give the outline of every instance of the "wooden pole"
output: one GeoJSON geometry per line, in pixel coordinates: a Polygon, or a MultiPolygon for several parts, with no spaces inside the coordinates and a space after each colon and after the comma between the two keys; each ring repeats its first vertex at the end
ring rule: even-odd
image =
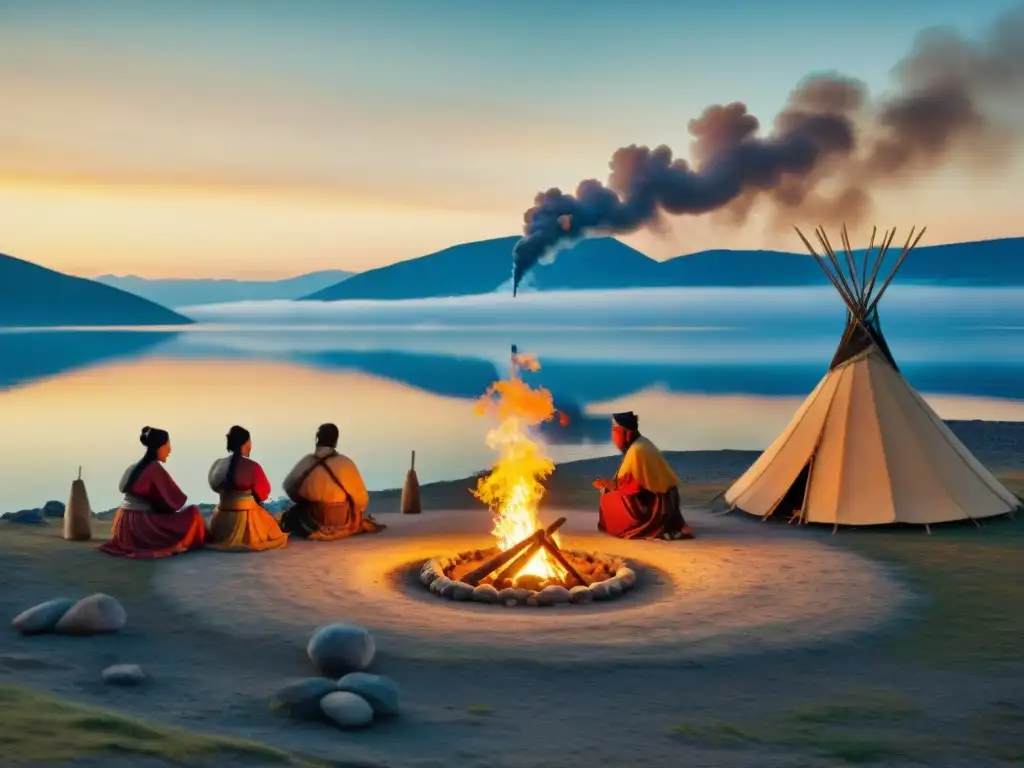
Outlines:
{"type": "Polygon", "coordinates": [[[461,581],[476,587],[479,582],[495,571],[509,563],[528,547],[550,533],[553,533],[566,522],[566,517],[561,517],[546,529],[539,529],[526,538],[482,564],[464,576],[461,581]]]}

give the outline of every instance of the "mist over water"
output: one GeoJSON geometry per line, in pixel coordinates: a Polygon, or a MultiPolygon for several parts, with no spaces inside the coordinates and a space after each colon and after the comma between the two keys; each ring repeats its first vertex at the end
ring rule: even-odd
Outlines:
{"type": "MultiPolygon", "coordinates": [[[[400,486],[413,448],[422,482],[461,477],[487,467],[493,458],[483,439],[490,424],[473,413],[473,404],[491,382],[506,375],[511,343],[539,357],[543,368],[531,378],[552,391],[557,406],[570,414],[570,426],[543,432],[556,462],[609,454],[607,414],[619,410],[637,410],[643,430],[665,449],[761,449],[776,436],[826,370],[845,320],[845,309],[833,288],[784,289],[665,289],[627,292],[549,293],[398,302],[278,303],[208,306],[187,311],[199,324],[180,331],[49,331],[0,333],[0,418],[19,439],[0,446],[0,486],[6,490],[0,512],[38,505],[50,498],[63,500],[80,463],[96,509],[117,505],[117,477],[139,454],[136,436],[144,423],[169,429],[175,449],[168,467],[193,500],[213,500],[204,478],[211,462],[223,453],[224,432],[235,422],[253,431],[255,457],[262,462],[276,488],[295,460],[310,447],[317,424],[332,419],[342,428],[342,448],[357,461],[371,489],[400,486]],[[73,440],[53,442],[54,422],[73,440]]],[[[895,286],[882,303],[882,325],[902,371],[944,417],[1024,420],[1024,289],[950,289],[895,286]]]]}

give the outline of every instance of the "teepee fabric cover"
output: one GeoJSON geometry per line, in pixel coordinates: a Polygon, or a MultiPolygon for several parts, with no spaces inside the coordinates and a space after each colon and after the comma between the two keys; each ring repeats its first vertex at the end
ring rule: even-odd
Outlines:
{"type": "Polygon", "coordinates": [[[863,315],[869,301],[862,298],[851,303],[847,328],[831,367],[779,437],[724,494],[725,507],[764,517],[774,513],[795,514],[803,522],[862,526],[899,523],[926,525],[1007,514],[1020,507],[1020,500],[985,469],[900,373],[881,333],[877,314],[863,315]]]}

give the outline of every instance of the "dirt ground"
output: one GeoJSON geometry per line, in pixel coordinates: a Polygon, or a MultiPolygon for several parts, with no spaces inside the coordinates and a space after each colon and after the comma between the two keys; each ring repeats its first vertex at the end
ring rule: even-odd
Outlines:
{"type": "MultiPolygon", "coordinates": [[[[99,638],[23,637],[0,632],[0,680],[189,730],[245,737],[335,765],[516,767],[605,765],[714,767],[875,765],[1003,766],[1024,762],[1024,667],[1020,656],[1024,603],[1020,567],[1024,530],[1020,521],[921,531],[843,532],[781,526],[686,510],[700,537],[693,542],[632,544],[588,535],[586,513],[577,513],[565,535],[655,564],[647,594],[637,591],[634,604],[572,614],[574,606],[534,614],[483,612],[407,592],[394,572],[402,563],[477,531],[436,510],[473,506],[465,481],[424,488],[425,515],[367,540],[303,545],[259,555],[196,553],[157,563],[119,561],[60,540],[56,525],[44,529],[2,525],[0,543],[4,581],[0,606],[6,617],[45,599],[104,591],[121,599],[130,622],[121,634],[99,638]],[[405,715],[356,734],[282,720],[268,710],[268,696],[286,680],[311,674],[303,644],[316,625],[331,620],[359,619],[376,632],[379,650],[374,670],[393,676],[401,685],[405,715]],[[107,687],[98,676],[111,663],[140,663],[153,679],[138,689],[107,687]]],[[[592,505],[589,477],[605,472],[610,459],[561,467],[552,488],[550,508],[592,505]]],[[[686,501],[697,504],[715,494],[736,457],[722,453],[706,474],[692,473],[693,458],[671,457],[688,485],[686,501]]],[[[236,753],[207,762],[218,765],[255,764],[271,757],[236,753]]],[[[1017,493],[1024,491],[1024,475],[1011,469],[1002,474],[1017,493]]],[[[84,750],[79,766],[118,765],[84,750]]],[[[390,496],[378,495],[373,504],[384,509],[390,496]]],[[[15,742],[0,725],[0,744],[15,742]]],[[[12,761],[9,748],[0,751],[0,764],[12,761]]]]}

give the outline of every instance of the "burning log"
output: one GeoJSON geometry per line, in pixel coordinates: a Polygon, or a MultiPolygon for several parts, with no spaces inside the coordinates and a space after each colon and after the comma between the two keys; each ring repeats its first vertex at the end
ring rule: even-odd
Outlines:
{"type": "Polygon", "coordinates": [[[529,536],[511,547],[495,556],[464,576],[461,581],[476,587],[479,582],[495,571],[504,566],[533,544],[539,544],[556,531],[566,522],[566,518],[562,517],[557,520],[546,529],[539,529],[529,536]]]}
{"type": "Polygon", "coordinates": [[[541,545],[558,563],[567,573],[573,580],[574,578],[579,585],[586,586],[590,585],[569,562],[564,556],[555,542],[545,535],[541,540],[541,545]]]}
{"type": "Polygon", "coordinates": [[[504,570],[495,577],[494,582],[500,583],[506,580],[510,582],[514,580],[521,570],[528,564],[541,548],[546,540],[550,541],[552,536],[564,523],[567,519],[563,517],[558,519],[545,530],[542,538],[534,542],[513,562],[504,570]]]}

